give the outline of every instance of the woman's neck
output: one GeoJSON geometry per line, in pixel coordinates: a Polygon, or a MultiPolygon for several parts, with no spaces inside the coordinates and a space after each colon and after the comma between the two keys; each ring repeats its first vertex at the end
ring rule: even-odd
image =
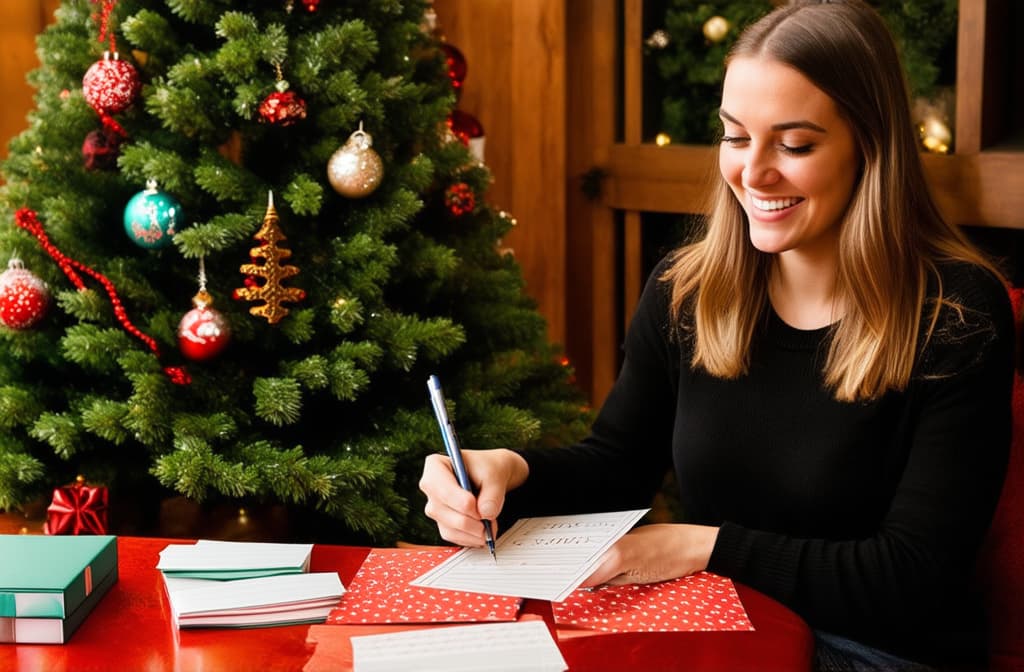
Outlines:
{"type": "Polygon", "coordinates": [[[781,319],[794,328],[808,330],[821,328],[832,324],[842,317],[843,310],[835,295],[835,264],[833,260],[812,260],[791,251],[777,255],[769,277],[768,295],[773,308],[781,319]]]}

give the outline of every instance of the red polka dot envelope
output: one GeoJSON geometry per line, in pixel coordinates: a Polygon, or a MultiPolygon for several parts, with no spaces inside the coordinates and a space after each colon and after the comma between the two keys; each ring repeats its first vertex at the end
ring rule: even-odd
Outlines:
{"type": "Polygon", "coordinates": [[[754,629],[730,579],[706,572],[701,573],[660,583],[605,586],[594,590],[580,589],[575,591],[564,601],[551,603],[556,626],[573,626],[603,632],[741,631],[754,629]]]}
{"type": "Polygon", "coordinates": [[[455,548],[430,550],[388,549],[372,549],[326,622],[330,624],[365,624],[515,621],[522,602],[521,598],[425,587],[413,586],[410,582],[439,564],[459,550],[455,548]]]}

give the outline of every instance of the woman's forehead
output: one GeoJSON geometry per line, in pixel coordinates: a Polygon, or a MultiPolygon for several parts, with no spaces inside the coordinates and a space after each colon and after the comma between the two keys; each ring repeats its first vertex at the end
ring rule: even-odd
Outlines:
{"type": "Polygon", "coordinates": [[[773,124],[803,119],[818,123],[831,119],[839,114],[833,99],[796,69],[777,60],[757,57],[737,57],[729,63],[724,82],[721,109],[740,123],[757,120],[769,121],[773,124]]]}

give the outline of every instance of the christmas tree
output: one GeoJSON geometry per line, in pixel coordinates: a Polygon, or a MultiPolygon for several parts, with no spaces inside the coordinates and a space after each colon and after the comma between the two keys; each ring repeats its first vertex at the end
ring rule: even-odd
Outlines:
{"type": "Polygon", "coordinates": [[[443,446],[425,388],[429,374],[439,374],[466,448],[560,445],[583,432],[589,417],[566,364],[546,338],[544,321],[523,290],[519,267],[496,247],[514,220],[482,202],[491,175],[446,125],[456,100],[442,49],[423,24],[425,1],[380,0],[65,0],[37,44],[42,66],[29,75],[37,94],[28,129],[12,141],[0,199],[0,254],[13,264],[0,281],[0,507],[9,510],[79,476],[109,486],[111,507],[153,509],[161,498],[179,493],[198,501],[282,502],[316,522],[322,540],[432,540],[415,488],[424,456],[443,446]]]}
{"type": "MultiPolygon", "coordinates": [[[[692,0],[656,0],[652,14],[664,17],[662,25],[645,39],[645,49],[654,62],[656,73],[652,83],[662,117],[659,130],[665,132],[675,142],[707,144],[715,141],[719,133],[718,104],[724,72],[724,58],[742,30],[782,3],[778,0],[718,0],[711,2],[692,0]]],[[[912,97],[934,101],[934,107],[943,105],[943,101],[935,101],[938,87],[953,82],[952,65],[955,49],[958,0],[869,0],[886,22],[898,44],[912,97]]],[[[922,109],[917,120],[922,122],[939,111],[922,109]]]]}

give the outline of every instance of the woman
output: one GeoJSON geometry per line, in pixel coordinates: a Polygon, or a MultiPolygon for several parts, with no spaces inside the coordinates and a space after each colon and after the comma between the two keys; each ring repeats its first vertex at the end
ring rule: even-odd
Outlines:
{"type": "Polygon", "coordinates": [[[937,211],[924,179],[894,40],[874,10],[860,0],[798,3],[779,8],[744,32],[728,56],[721,106],[720,180],[703,237],[664,259],[649,281],[627,335],[623,368],[587,439],[563,451],[465,451],[466,467],[480,489],[477,499],[458,488],[446,457],[428,457],[420,487],[429,496],[426,511],[447,541],[474,547],[483,543],[481,519],[646,507],[668,468],[674,468],[685,522],[641,526],[616,543],[586,584],[662,581],[706,569],[736,579],[789,605],[816,630],[818,669],[924,669],[912,661],[939,664],[982,656],[981,610],[969,600],[971,567],[1000,492],[1009,447],[1013,325],[1007,294],[998,274],[937,211]]]}

